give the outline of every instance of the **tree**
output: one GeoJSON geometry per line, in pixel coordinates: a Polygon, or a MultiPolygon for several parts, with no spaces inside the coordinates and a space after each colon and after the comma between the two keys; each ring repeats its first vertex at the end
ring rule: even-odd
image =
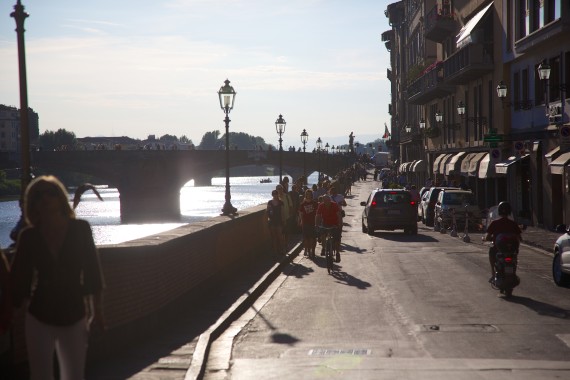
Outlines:
{"type": "Polygon", "coordinates": [[[166,143],[171,142],[169,143],[178,142],[178,138],[174,135],[164,134],[166,135],[161,136],[159,139],[160,142],[166,143]]]}
{"type": "Polygon", "coordinates": [[[192,140],[187,137],[186,135],[182,135],[179,139],[180,144],[181,143],[188,144],[192,144],[192,140]]]}
{"type": "Polygon", "coordinates": [[[220,145],[219,138],[220,133],[219,129],[214,131],[205,133],[198,147],[199,149],[206,150],[219,149],[220,145]]]}
{"type": "Polygon", "coordinates": [[[71,149],[69,150],[76,149],[77,142],[76,135],[72,132],[68,131],[64,129],[58,129],[56,132],[48,131],[45,132],[39,136],[39,142],[41,149],[46,150],[71,149]]]}

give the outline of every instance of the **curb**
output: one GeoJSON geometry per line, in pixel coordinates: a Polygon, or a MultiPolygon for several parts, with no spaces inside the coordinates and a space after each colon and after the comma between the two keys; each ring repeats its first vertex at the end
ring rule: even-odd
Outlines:
{"type": "Polygon", "coordinates": [[[222,333],[234,321],[249,307],[252,302],[260,296],[282,271],[283,268],[290,263],[302,251],[302,242],[299,242],[277,263],[245,294],[240,297],[213,325],[209,327],[207,331],[201,334],[192,357],[191,363],[185,375],[185,380],[198,380],[202,379],[205,373],[207,359],[212,342],[218,338],[222,333]]]}

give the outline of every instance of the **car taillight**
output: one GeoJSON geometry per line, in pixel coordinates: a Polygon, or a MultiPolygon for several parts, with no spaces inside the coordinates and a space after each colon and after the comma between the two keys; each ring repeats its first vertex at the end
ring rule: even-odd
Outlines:
{"type": "Polygon", "coordinates": [[[511,263],[512,262],[512,258],[510,257],[506,257],[505,260],[506,263],[511,263]]]}
{"type": "Polygon", "coordinates": [[[415,201],[411,201],[410,204],[412,206],[416,206],[416,202],[415,201]]]}
{"type": "Polygon", "coordinates": [[[371,207],[376,207],[377,203],[374,199],[371,203],[370,207],[373,208],[371,207]]]}

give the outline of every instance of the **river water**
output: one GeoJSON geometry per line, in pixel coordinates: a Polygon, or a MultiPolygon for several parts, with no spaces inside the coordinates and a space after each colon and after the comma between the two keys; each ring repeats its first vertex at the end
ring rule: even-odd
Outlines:
{"type": "MultiPolygon", "coordinates": [[[[105,201],[101,201],[90,191],[84,193],[76,210],[77,217],[89,221],[92,227],[96,245],[115,244],[166,231],[186,224],[204,220],[219,215],[225,201],[225,178],[212,178],[212,186],[205,186],[195,187],[192,180],[181,189],[180,196],[181,219],[179,223],[125,224],[121,224],[119,194],[116,188],[101,187],[97,189],[105,201]]],[[[275,187],[279,179],[278,175],[268,177],[234,177],[230,178],[231,204],[239,210],[252,207],[266,202],[271,199],[271,192],[275,187]],[[273,183],[260,183],[261,178],[270,178],[273,183]]],[[[21,213],[17,201],[0,202],[0,247],[4,248],[13,243],[8,234],[17,222],[21,213]]],[[[317,178],[317,172],[307,177],[310,184],[315,183],[317,178]]]]}

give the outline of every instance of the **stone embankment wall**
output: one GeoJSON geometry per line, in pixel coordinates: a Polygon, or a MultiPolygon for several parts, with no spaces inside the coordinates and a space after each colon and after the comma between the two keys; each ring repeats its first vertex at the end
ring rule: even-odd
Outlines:
{"type": "MultiPolygon", "coordinates": [[[[207,288],[209,282],[222,274],[241,260],[248,259],[265,251],[271,244],[265,217],[265,205],[239,211],[239,217],[216,217],[206,221],[191,224],[159,234],[115,245],[98,246],[105,279],[104,308],[108,331],[93,334],[90,351],[103,352],[133,338],[144,336],[161,322],[159,316],[162,311],[197,290],[202,291],[207,288]]],[[[20,314],[15,322],[14,341],[17,362],[25,361],[25,353],[22,317],[20,314]]]]}

